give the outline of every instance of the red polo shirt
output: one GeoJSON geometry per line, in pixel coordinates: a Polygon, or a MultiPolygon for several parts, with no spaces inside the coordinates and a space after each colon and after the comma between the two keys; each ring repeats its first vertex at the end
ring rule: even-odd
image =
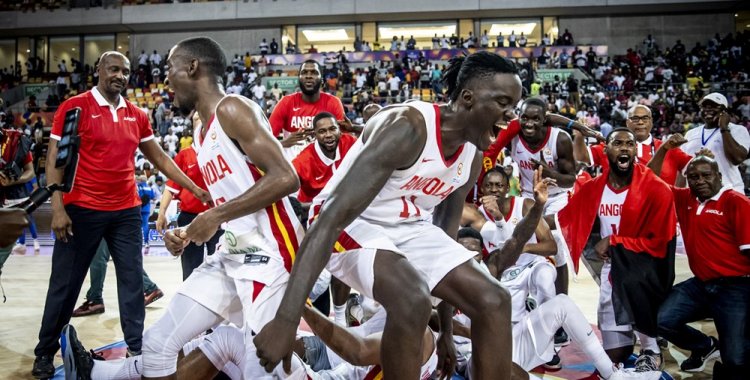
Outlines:
{"type": "Polygon", "coordinates": [[[338,166],[351,147],[358,139],[346,133],[342,133],[339,141],[335,159],[330,159],[324,155],[317,142],[308,145],[292,162],[299,177],[301,186],[298,195],[299,202],[312,202],[313,198],[320,192],[332,176],[334,171],[338,166]]]}
{"type": "Polygon", "coordinates": [[[287,132],[295,132],[301,128],[311,128],[313,118],[319,113],[324,111],[333,114],[336,120],[344,120],[344,110],[340,99],[334,96],[324,92],[320,92],[320,98],[315,103],[307,103],[302,98],[302,93],[299,92],[283,97],[274,109],[269,120],[275,137],[283,130],[287,132]]]}
{"type": "MultiPolygon", "coordinates": [[[[183,149],[174,157],[174,161],[181,171],[187,175],[194,183],[202,189],[208,191],[198,165],[196,152],[191,145],[190,147],[183,149]]],[[[170,179],[166,184],[166,188],[176,196],[174,197],[180,200],[180,210],[190,213],[197,214],[207,210],[209,206],[205,205],[190,192],[184,189],[177,183],[170,179]]]]}
{"type": "MultiPolygon", "coordinates": [[[[659,177],[669,185],[674,185],[677,178],[677,173],[683,170],[692,157],[679,149],[672,149],[667,152],[663,162],[661,173],[659,177]]],[[[643,143],[638,143],[637,152],[637,162],[643,165],[647,165],[655,153],[663,143],[661,140],[651,138],[643,143]]],[[[603,171],[609,170],[609,163],[606,155],[604,152],[605,143],[601,143],[590,147],[589,155],[593,166],[601,166],[603,171]]]]}
{"type": "Polygon", "coordinates": [[[95,87],[91,91],[75,96],[62,103],[55,114],[50,137],[59,142],[64,122],[65,114],[71,108],[78,107],[82,109],[78,130],[80,138],[79,160],[72,191],[63,195],[63,204],[73,204],[90,209],[106,211],[114,211],[140,206],[141,202],[137,195],[135,179],[135,163],[134,156],[139,144],[153,138],[153,133],[147,115],[137,107],[121,97],[116,108],[110,105],[95,87]]]}
{"type": "Polygon", "coordinates": [[[694,196],[688,188],[673,188],[674,198],[678,220],[682,231],[690,267],[697,278],[704,281],[722,277],[745,276],[750,275],[750,256],[742,254],[741,250],[750,249],[750,222],[747,217],[750,213],[750,201],[743,195],[727,187],[723,188],[713,197],[702,203],[694,196]]]}

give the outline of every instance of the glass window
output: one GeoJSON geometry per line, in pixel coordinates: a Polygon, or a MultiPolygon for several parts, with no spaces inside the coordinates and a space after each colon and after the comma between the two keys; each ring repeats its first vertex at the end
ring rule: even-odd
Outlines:
{"type": "Polygon", "coordinates": [[[527,39],[526,47],[541,45],[542,29],[541,19],[537,18],[531,19],[505,19],[481,20],[481,32],[487,31],[491,41],[496,43],[499,32],[504,38],[504,46],[509,47],[509,36],[514,33],[516,37],[516,47],[522,35],[527,39]]]}
{"type": "Polygon", "coordinates": [[[60,65],[64,62],[68,72],[72,72],[72,59],[79,60],[80,54],[80,38],[77,36],[67,36],[65,37],[50,37],[49,48],[49,71],[55,73],[59,71],[60,65]]]}
{"type": "Polygon", "coordinates": [[[474,32],[474,21],[471,19],[462,19],[460,20],[459,21],[459,38],[464,37],[462,38],[467,39],[469,36],[471,32],[472,36],[474,32]]]}
{"type": "MultiPolygon", "coordinates": [[[[47,37],[34,37],[33,41],[32,52],[32,56],[36,56],[40,61],[40,71],[50,71],[48,60],[48,41],[47,37]]],[[[54,68],[54,65],[51,66],[54,68]]]]}
{"type": "Polygon", "coordinates": [[[83,63],[86,65],[93,66],[98,58],[105,52],[113,50],[115,43],[114,35],[88,35],[84,37],[84,58],[83,63]]]}
{"type": "Polygon", "coordinates": [[[444,36],[448,38],[457,33],[457,22],[452,20],[450,21],[418,22],[392,23],[378,23],[378,39],[383,50],[391,50],[391,42],[395,36],[400,41],[402,37],[407,42],[412,35],[416,41],[416,49],[432,49],[432,38],[437,34],[438,38],[444,36]]]}
{"type": "Polygon", "coordinates": [[[544,34],[546,34],[550,41],[550,45],[554,45],[555,42],[558,37],[559,33],[557,17],[544,17],[543,21],[544,25],[544,34]]]}
{"type": "Polygon", "coordinates": [[[296,34],[296,26],[292,25],[286,25],[281,27],[282,35],[281,39],[282,43],[281,50],[285,52],[293,53],[292,48],[296,48],[297,39],[296,34]]]}
{"type": "Polygon", "coordinates": [[[355,27],[352,23],[351,25],[325,25],[303,26],[298,26],[297,35],[299,40],[298,47],[303,53],[307,53],[312,47],[320,53],[329,52],[337,52],[340,50],[353,51],[353,45],[355,37],[355,27]]]}
{"type": "Polygon", "coordinates": [[[373,22],[366,22],[362,23],[361,30],[361,36],[363,43],[368,42],[371,50],[376,50],[374,44],[377,40],[377,24],[373,22]]]}
{"type": "Polygon", "coordinates": [[[117,33],[115,43],[116,41],[116,50],[124,55],[130,59],[130,35],[126,33],[117,33]]]}
{"type": "Polygon", "coordinates": [[[22,75],[28,75],[26,64],[31,56],[30,44],[31,44],[30,38],[26,37],[18,38],[18,49],[16,53],[17,55],[17,61],[19,61],[22,67],[22,75]]]}
{"type": "Polygon", "coordinates": [[[10,67],[15,65],[16,47],[16,39],[4,39],[0,41],[0,70],[5,70],[6,68],[8,73],[13,73],[10,67]]]}

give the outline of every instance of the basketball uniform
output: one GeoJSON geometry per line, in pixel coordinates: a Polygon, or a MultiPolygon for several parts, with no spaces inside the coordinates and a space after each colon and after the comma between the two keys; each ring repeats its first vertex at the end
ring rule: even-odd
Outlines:
{"type": "MultiPolygon", "coordinates": [[[[622,207],[629,191],[629,187],[622,189],[614,190],[607,184],[602,195],[601,202],[597,213],[600,224],[600,233],[602,239],[616,233],[619,228],[622,207]]],[[[617,325],[612,300],[612,284],[610,276],[611,266],[610,262],[606,261],[602,267],[600,281],[600,293],[598,309],[598,322],[601,330],[627,332],[632,330],[631,325],[617,325]]]]}
{"type": "MultiPolygon", "coordinates": [[[[511,156],[518,165],[522,192],[522,197],[533,199],[533,180],[536,165],[531,160],[533,159],[547,164],[551,169],[555,169],[558,157],[557,150],[557,141],[560,134],[565,132],[557,128],[547,127],[547,133],[543,144],[537,149],[530,149],[524,140],[519,136],[514,137],[512,145],[511,156]]],[[[555,214],[568,204],[567,203],[569,197],[568,193],[573,188],[562,188],[558,186],[548,186],[548,200],[545,205],[543,213],[545,215],[555,214]]],[[[567,247],[558,230],[553,230],[553,234],[559,250],[555,256],[555,265],[559,267],[566,264],[569,253],[567,247]]]]}
{"type": "MultiPolygon", "coordinates": [[[[208,257],[181,286],[178,292],[190,298],[249,332],[257,332],[274,317],[285,290],[298,245],[303,236],[303,230],[294,213],[291,205],[286,197],[263,209],[223,224],[224,234],[220,239],[215,254],[208,257]]],[[[208,129],[204,140],[199,129],[195,131],[196,152],[201,172],[213,200],[217,206],[238,197],[254,185],[264,175],[225,133],[214,114],[206,125],[208,129]]]]}
{"type": "MultiPolygon", "coordinates": [[[[468,142],[462,145],[449,161],[444,159],[441,148],[440,113],[437,105],[419,101],[415,101],[404,105],[413,108],[422,114],[425,124],[427,138],[423,150],[412,166],[392,173],[389,179],[367,208],[341,233],[327,267],[331,274],[367,297],[374,298],[372,289],[374,278],[373,268],[376,250],[387,250],[405,256],[432,290],[445,275],[460,264],[472,259],[475,253],[465,248],[432,223],[432,215],[435,207],[469,180],[472,163],[476,154],[476,147],[468,142]]],[[[310,213],[315,214],[348,171],[352,163],[367,145],[360,139],[350,150],[331,179],[313,202],[310,213]]]]}

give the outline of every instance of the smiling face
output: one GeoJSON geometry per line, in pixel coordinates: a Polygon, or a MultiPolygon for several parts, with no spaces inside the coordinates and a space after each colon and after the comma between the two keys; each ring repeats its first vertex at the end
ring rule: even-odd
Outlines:
{"type": "Polygon", "coordinates": [[[612,133],[605,148],[605,152],[607,155],[610,166],[610,169],[620,175],[626,175],[632,172],[635,163],[637,146],[633,133],[622,131],[619,131],[612,133]]]}
{"type": "Polygon", "coordinates": [[[323,118],[318,120],[314,126],[314,134],[318,144],[326,152],[334,152],[336,149],[341,135],[336,120],[332,118],[323,118]]]}
{"type": "Polygon", "coordinates": [[[717,125],[717,117],[723,110],[724,107],[709,100],[704,100],[700,105],[700,114],[703,120],[707,125],[712,126],[717,125]]]}
{"type": "Polygon", "coordinates": [[[688,164],[686,171],[686,177],[688,185],[693,195],[697,197],[699,200],[704,201],[714,196],[721,189],[722,185],[721,175],[715,162],[698,160],[688,164]]]}
{"type": "Polygon", "coordinates": [[[99,76],[99,80],[97,87],[102,94],[111,95],[118,95],[125,89],[129,79],[130,71],[130,63],[128,59],[121,54],[117,53],[103,54],[97,69],[99,76]]]}
{"type": "Polygon", "coordinates": [[[541,141],[546,131],[544,127],[545,115],[545,110],[542,108],[534,104],[523,105],[519,120],[521,128],[521,133],[525,141],[534,142],[541,141]]]}
{"type": "Polygon", "coordinates": [[[179,46],[175,46],[170,51],[167,61],[167,70],[165,82],[169,89],[174,92],[174,99],[173,106],[179,109],[180,113],[184,115],[190,114],[195,107],[197,96],[194,92],[189,76],[188,72],[192,63],[190,58],[182,50],[179,46]]]}
{"type": "Polygon", "coordinates": [[[299,74],[299,86],[302,93],[309,96],[315,95],[320,90],[322,81],[322,75],[318,65],[314,63],[304,63],[301,68],[299,74]]]}
{"type": "Polygon", "coordinates": [[[629,115],[626,124],[629,129],[634,132],[635,135],[638,142],[641,142],[647,139],[650,135],[651,130],[653,126],[651,114],[650,110],[646,107],[636,106],[629,115]]]}
{"type": "Polygon", "coordinates": [[[502,128],[516,116],[513,111],[515,105],[521,97],[521,81],[517,74],[497,73],[488,78],[478,78],[472,81],[472,85],[462,91],[458,98],[460,102],[467,104],[466,114],[459,118],[466,121],[467,126],[466,140],[472,143],[479,149],[484,151],[494,142],[498,132],[502,128]]]}

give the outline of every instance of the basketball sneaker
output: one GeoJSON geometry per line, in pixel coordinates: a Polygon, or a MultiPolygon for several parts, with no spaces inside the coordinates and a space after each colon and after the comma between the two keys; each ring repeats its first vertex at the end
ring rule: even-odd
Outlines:
{"type": "Polygon", "coordinates": [[[543,365],[545,369],[550,370],[558,370],[562,368],[562,366],[561,359],[557,353],[555,353],[551,360],[543,365]]]}
{"type": "Polygon", "coordinates": [[[555,334],[554,339],[554,343],[555,347],[563,347],[569,345],[571,341],[568,335],[563,329],[564,328],[559,328],[555,334]]]}
{"type": "Polygon", "coordinates": [[[39,255],[40,253],[40,245],[38,241],[39,240],[34,239],[33,243],[34,251],[35,255],[39,255]]]}
{"type": "Polygon", "coordinates": [[[656,380],[660,379],[661,375],[661,371],[654,371],[636,372],[633,368],[626,369],[620,364],[619,366],[615,366],[613,374],[606,380],[656,380]]]}
{"type": "Polygon", "coordinates": [[[664,365],[663,356],[661,353],[656,353],[650,350],[644,350],[638,357],[635,362],[635,368],[636,372],[661,371],[664,365]]]}
{"type": "Polygon", "coordinates": [[[347,300],[345,310],[345,315],[347,326],[352,327],[361,325],[362,321],[364,317],[364,311],[359,298],[359,295],[355,294],[350,294],[347,300]]]}
{"type": "Polygon", "coordinates": [[[94,365],[92,356],[84,347],[77,337],[77,334],[74,327],[70,325],[66,325],[61,334],[60,344],[62,352],[65,380],[91,380],[91,371],[94,365]]]}
{"type": "Polygon", "coordinates": [[[720,355],[717,338],[710,336],[711,346],[706,350],[696,350],[692,351],[690,357],[680,364],[680,369],[685,372],[703,372],[707,362],[712,359],[718,358],[720,355]]]}
{"type": "Polygon", "coordinates": [[[21,244],[16,244],[12,249],[12,253],[15,255],[25,255],[27,250],[26,246],[21,244]]]}

